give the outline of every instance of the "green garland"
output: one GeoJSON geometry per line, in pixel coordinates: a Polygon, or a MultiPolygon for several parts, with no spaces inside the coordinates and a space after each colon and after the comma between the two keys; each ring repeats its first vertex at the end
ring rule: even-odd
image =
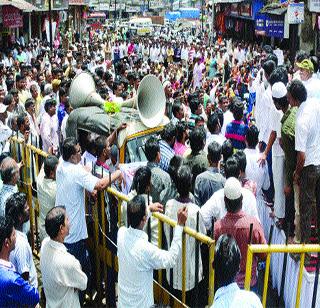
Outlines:
{"type": "Polygon", "coordinates": [[[117,113],[121,111],[121,106],[118,104],[114,102],[112,102],[106,101],[104,104],[104,111],[107,113],[117,113]]]}

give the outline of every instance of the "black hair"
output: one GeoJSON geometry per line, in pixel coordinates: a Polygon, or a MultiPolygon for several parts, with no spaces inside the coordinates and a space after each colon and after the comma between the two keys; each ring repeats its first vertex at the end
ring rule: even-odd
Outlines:
{"type": "Polygon", "coordinates": [[[49,210],[46,216],[45,221],[45,229],[50,238],[52,239],[56,238],[59,233],[61,226],[65,224],[66,212],[66,210],[64,206],[56,206],[49,210]]]}
{"type": "Polygon", "coordinates": [[[25,113],[21,113],[23,114],[19,114],[17,118],[17,125],[18,129],[22,128],[20,127],[25,124],[25,120],[27,116],[27,114],[25,113]]]}
{"type": "Polygon", "coordinates": [[[4,97],[3,104],[7,106],[8,106],[12,103],[13,99],[14,99],[12,94],[8,94],[4,97]]]}
{"type": "Polygon", "coordinates": [[[173,104],[172,108],[172,112],[174,116],[179,112],[182,106],[182,104],[180,100],[176,99],[173,104]]]}
{"type": "Polygon", "coordinates": [[[183,165],[178,168],[176,176],[176,185],[177,191],[180,197],[188,197],[190,192],[192,188],[192,182],[193,178],[192,176],[192,172],[189,166],[183,165]]]}
{"type": "Polygon", "coordinates": [[[234,157],[238,160],[239,166],[241,172],[245,172],[246,166],[247,165],[246,154],[245,155],[244,151],[241,150],[237,151],[234,155],[234,157]]]}
{"type": "Polygon", "coordinates": [[[150,137],[146,142],[145,147],[145,154],[149,162],[154,162],[156,158],[158,153],[160,152],[160,148],[158,140],[154,137],[150,137]]]}
{"type": "Polygon", "coordinates": [[[31,98],[30,98],[26,100],[25,103],[25,107],[26,111],[29,107],[31,107],[32,104],[35,104],[35,101],[31,98]]]}
{"type": "Polygon", "coordinates": [[[243,102],[237,99],[233,104],[232,106],[232,110],[231,111],[233,115],[235,120],[239,121],[243,119],[243,116],[244,106],[243,102]]]}
{"type": "Polygon", "coordinates": [[[295,61],[299,63],[301,63],[303,60],[308,59],[308,55],[306,51],[302,50],[298,50],[300,51],[297,51],[295,58],[295,61]]]}
{"type": "Polygon", "coordinates": [[[27,197],[25,193],[18,192],[13,194],[7,199],[5,206],[5,215],[12,218],[15,227],[19,227],[21,223],[19,219],[20,216],[23,215],[25,205],[27,201],[27,197]]]}
{"type": "Polygon", "coordinates": [[[283,82],[286,86],[289,80],[287,70],[284,66],[278,66],[278,67],[274,69],[274,70],[269,77],[269,82],[272,87],[276,82],[283,82]]]}
{"type": "Polygon", "coordinates": [[[268,54],[268,56],[266,57],[266,61],[270,61],[268,60],[274,61],[274,62],[277,67],[278,63],[278,59],[277,56],[273,53],[272,53],[268,54]]]}
{"type": "Polygon", "coordinates": [[[47,178],[48,177],[49,177],[51,172],[55,170],[55,168],[59,162],[58,158],[57,157],[53,155],[50,155],[46,157],[44,163],[44,172],[47,178]]]}
{"type": "Polygon", "coordinates": [[[136,228],[140,225],[141,221],[146,214],[146,205],[145,198],[140,195],[136,195],[132,200],[128,202],[127,207],[127,217],[128,225],[132,227],[132,228],[136,228]]]}
{"type": "Polygon", "coordinates": [[[103,67],[98,67],[95,69],[95,73],[98,77],[102,79],[104,74],[104,72],[103,67]]]}
{"type": "Polygon", "coordinates": [[[112,89],[114,93],[117,89],[119,85],[120,86],[122,82],[118,80],[115,80],[113,83],[112,89]]]}
{"type": "Polygon", "coordinates": [[[288,91],[294,99],[296,99],[300,104],[305,101],[306,101],[307,97],[307,91],[305,87],[301,81],[296,79],[292,81],[287,88],[288,91]]]}
{"type": "Polygon", "coordinates": [[[105,150],[106,144],[106,143],[108,139],[106,136],[99,136],[95,141],[96,156],[99,157],[102,155],[104,148],[105,150]]]}
{"type": "Polygon", "coordinates": [[[207,127],[210,133],[213,134],[216,130],[218,124],[220,124],[220,120],[217,112],[213,112],[209,117],[207,123],[207,127]]]}
{"type": "Polygon", "coordinates": [[[215,270],[215,275],[217,279],[217,283],[218,287],[226,286],[233,283],[240,268],[241,254],[240,250],[235,239],[231,235],[227,234],[222,234],[216,242],[215,251],[214,261],[213,265],[215,270]]]}
{"type": "Polygon", "coordinates": [[[0,216],[0,251],[1,251],[5,242],[5,240],[10,238],[14,229],[14,227],[12,219],[9,217],[0,216]]]}
{"type": "Polygon", "coordinates": [[[214,141],[210,143],[208,147],[208,160],[213,163],[218,163],[221,159],[222,148],[220,144],[217,142],[214,141]]]}
{"type": "Polygon", "coordinates": [[[196,153],[204,149],[206,137],[206,133],[203,127],[196,127],[195,129],[191,131],[189,137],[190,145],[192,152],[196,153]]]}
{"type": "Polygon", "coordinates": [[[16,74],[16,82],[18,82],[26,78],[22,75],[18,74],[17,76],[16,74]]]}
{"type": "Polygon", "coordinates": [[[147,187],[150,185],[151,179],[151,170],[149,167],[145,166],[141,167],[136,171],[136,172],[133,178],[133,180],[131,188],[132,190],[136,190],[137,194],[145,194],[146,192],[147,187]]]}
{"type": "Polygon", "coordinates": [[[227,159],[233,155],[234,148],[233,147],[232,143],[230,139],[228,139],[224,141],[222,145],[222,150],[223,160],[224,162],[228,160],[227,159]]]}
{"type": "Polygon", "coordinates": [[[76,148],[75,148],[78,143],[76,139],[77,138],[71,137],[67,137],[64,141],[62,147],[62,156],[64,161],[68,161],[71,157],[72,155],[76,154],[76,148]]]}
{"type": "Polygon", "coordinates": [[[287,97],[288,96],[286,96],[279,98],[274,98],[273,96],[273,101],[275,105],[277,105],[282,109],[286,107],[288,107],[289,103],[287,97]]]}
{"type": "Polygon", "coordinates": [[[190,109],[192,114],[196,114],[195,113],[197,110],[200,104],[199,100],[197,99],[199,98],[195,98],[191,99],[191,100],[189,104],[190,109]]]}
{"type": "Polygon", "coordinates": [[[50,108],[50,107],[55,106],[56,106],[56,101],[53,99],[49,99],[47,100],[46,101],[44,107],[45,111],[48,112],[50,108]]]}
{"type": "Polygon", "coordinates": [[[266,75],[267,74],[269,77],[275,69],[276,68],[276,64],[273,60],[269,60],[267,61],[263,64],[263,68],[266,75]]]}
{"type": "Polygon", "coordinates": [[[187,123],[183,121],[179,121],[176,125],[176,139],[178,142],[182,142],[181,141],[183,137],[184,132],[185,133],[188,128],[188,124],[187,123]]]}
{"type": "Polygon", "coordinates": [[[259,131],[257,127],[258,126],[253,125],[248,127],[246,134],[246,139],[249,148],[255,148],[257,145],[259,141],[259,131]]]}
{"type": "Polygon", "coordinates": [[[171,178],[175,185],[177,180],[176,175],[177,177],[177,171],[179,168],[179,167],[183,165],[184,161],[183,157],[182,157],[178,155],[174,155],[171,159],[169,163],[168,172],[171,178]]]}
{"type": "Polygon", "coordinates": [[[240,172],[239,160],[232,156],[233,157],[228,158],[226,162],[224,167],[225,173],[226,178],[228,178],[232,177],[239,178],[240,172]]]}
{"type": "Polygon", "coordinates": [[[314,55],[310,57],[310,61],[311,61],[314,67],[314,71],[315,73],[318,72],[319,68],[319,62],[317,56],[314,56],[314,55]]]}
{"type": "Polygon", "coordinates": [[[243,197],[242,195],[238,198],[233,200],[229,199],[225,196],[224,199],[225,205],[227,212],[233,213],[237,213],[242,207],[242,203],[243,197]]]}
{"type": "Polygon", "coordinates": [[[217,113],[220,123],[221,128],[222,127],[224,123],[224,115],[222,110],[221,109],[217,109],[216,108],[215,113],[217,113]]]}
{"type": "Polygon", "coordinates": [[[262,51],[264,51],[268,54],[272,54],[273,52],[273,50],[271,46],[269,45],[264,45],[262,49],[264,50],[262,51]]]}
{"type": "Polygon", "coordinates": [[[169,143],[172,142],[172,139],[175,138],[176,134],[176,126],[172,123],[171,122],[165,126],[161,134],[161,138],[165,141],[169,143]]]}

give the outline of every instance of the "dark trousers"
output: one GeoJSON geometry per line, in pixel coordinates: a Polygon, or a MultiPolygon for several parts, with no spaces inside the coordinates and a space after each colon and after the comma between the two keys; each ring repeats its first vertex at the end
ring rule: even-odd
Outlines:
{"type": "Polygon", "coordinates": [[[294,190],[292,186],[292,190],[291,192],[285,199],[285,220],[284,231],[291,237],[295,236],[294,235],[295,225],[294,227],[295,214],[294,195],[294,190]]]}
{"type": "Polygon", "coordinates": [[[300,215],[301,237],[301,243],[307,243],[310,241],[311,229],[311,220],[314,207],[316,211],[318,230],[318,238],[319,240],[320,212],[320,165],[318,166],[311,165],[303,168],[301,173],[300,182],[300,215]]]}
{"type": "MultiPolygon", "coordinates": [[[[83,271],[87,275],[88,279],[87,289],[90,289],[91,279],[91,265],[89,255],[86,244],[86,240],[80,240],[80,241],[73,243],[65,243],[65,245],[69,253],[73,255],[80,263],[83,271]]],[[[85,291],[81,291],[80,293],[79,291],[79,296],[80,304],[83,305],[84,301],[84,299],[85,291]]]]}

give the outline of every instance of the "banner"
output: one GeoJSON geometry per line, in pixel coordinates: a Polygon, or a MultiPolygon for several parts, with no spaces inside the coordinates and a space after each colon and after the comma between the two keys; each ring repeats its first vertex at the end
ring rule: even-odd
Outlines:
{"type": "Polygon", "coordinates": [[[287,15],[288,13],[288,23],[291,24],[299,24],[304,22],[304,3],[289,3],[288,6],[287,15]]]}
{"type": "Polygon", "coordinates": [[[6,5],[2,7],[2,11],[3,27],[8,28],[18,28],[23,27],[23,19],[22,12],[17,8],[12,6],[8,6],[6,5]]]}
{"type": "Polygon", "coordinates": [[[320,11],[320,0],[309,0],[309,6],[308,4],[310,12],[315,12],[319,13],[320,11]]]}

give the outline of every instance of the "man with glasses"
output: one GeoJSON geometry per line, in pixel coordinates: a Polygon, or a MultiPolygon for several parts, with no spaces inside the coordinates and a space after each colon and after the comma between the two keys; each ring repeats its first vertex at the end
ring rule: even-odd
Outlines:
{"type": "MultiPolygon", "coordinates": [[[[81,160],[81,148],[76,139],[72,138],[66,138],[62,146],[62,162],[58,165],[56,175],[57,190],[56,201],[56,206],[65,206],[67,214],[70,220],[70,230],[69,235],[65,238],[64,243],[70,253],[76,257],[79,261],[83,270],[86,274],[90,283],[90,262],[88,253],[85,242],[88,236],[85,215],[85,190],[94,193],[105,189],[110,183],[109,177],[105,177],[100,179],[92,174],[79,164],[81,160]]],[[[117,169],[111,176],[111,183],[117,179],[121,178],[121,171],[117,169]]],[[[83,292],[80,295],[80,303],[83,303],[83,292]]]]}

